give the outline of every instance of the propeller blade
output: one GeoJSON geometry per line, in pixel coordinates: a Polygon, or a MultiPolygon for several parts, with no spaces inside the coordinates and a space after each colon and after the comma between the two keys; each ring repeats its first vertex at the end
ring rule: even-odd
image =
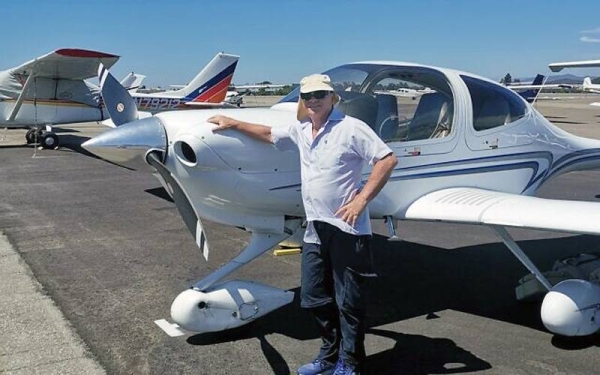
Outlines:
{"type": "Polygon", "coordinates": [[[148,163],[155,168],[171,190],[171,194],[178,210],[186,225],[193,236],[197,245],[200,249],[205,259],[208,260],[209,247],[200,218],[196,214],[192,206],[187,197],[177,182],[169,171],[164,165],[161,160],[161,155],[157,152],[150,152],[147,156],[148,163]]]}
{"type": "Polygon", "coordinates": [[[119,126],[126,123],[136,120],[139,118],[136,102],[131,95],[114,77],[104,66],[103,64],[99,64],[98,74],[100,82],[101,92],[106,108],[115,126],[119,126]]]}

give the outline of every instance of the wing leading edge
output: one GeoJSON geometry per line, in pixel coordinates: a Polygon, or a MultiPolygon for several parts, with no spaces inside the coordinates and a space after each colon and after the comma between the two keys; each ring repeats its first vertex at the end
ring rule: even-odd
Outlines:
{"type": "Polygon", "coordinates": [[[120,57],[116,55],[94,51],[78,49],[59,49],[25,63],[11,70],[14,74],[29,75],[34,72],[36,77],[55,79],[82,80],[96,76],[99,63],[102,63],[106,68],[110,68],[120,57]]]}
{"type": "Polygon", "coordinates": [[[587,234],[600,235],[600,203],[547,199],[492,191],[474,188],[450,188],[430,193],[420,198],[410,205],[405,215],[406,219],[451,222],[457,223],[491,225],[587,234]]]}

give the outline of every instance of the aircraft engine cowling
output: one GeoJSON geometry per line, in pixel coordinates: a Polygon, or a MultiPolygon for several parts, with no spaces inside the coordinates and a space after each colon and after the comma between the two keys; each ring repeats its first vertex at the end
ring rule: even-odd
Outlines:
{"type": "Polygon", "coordinates": [[[583,336],[590,335],[598,331],[600,327],[600,286],[584,280],[574,279],[570,279],[561,282],[554,286],[546,295],[543,301],[541,309],[541,318],[544,325],[548,330],[554,333],[565,336],[583,336]]]}
{"type": "Polygon", "coordinates": [[[194,289],[189,289],[179,294],[174,301],[171,307],[171,317],[175,323],[186,330],[199,333],[220,331],[237,327],[244,325],[270,312],[291,302],[294,297],[294,293],[254,282],[234,280],[210,287],[205,292],[194,289]]]}

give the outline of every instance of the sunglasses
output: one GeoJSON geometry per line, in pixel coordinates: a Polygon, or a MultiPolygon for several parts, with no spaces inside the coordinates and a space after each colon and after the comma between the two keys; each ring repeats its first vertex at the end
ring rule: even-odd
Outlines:
{"type": "Polygon", "coordinates": [[[309,100],[313,97],[316,99],[322,99],[326,97],[330,92],[331,91],[319,90],[321,91],[317,91],[306,93],[301,93],[300,95],[301,99],[305,100],[305,101],[309,100]]]}

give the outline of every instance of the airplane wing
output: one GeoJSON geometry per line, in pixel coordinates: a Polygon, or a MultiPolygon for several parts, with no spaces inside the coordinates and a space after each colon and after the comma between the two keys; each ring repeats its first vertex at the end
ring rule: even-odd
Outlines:
{"type": "Polygon", "coordinates": [[[506,87],[511,89],[515,91],[523,90],[538,89],[542,89],[563,88],[573,88],[573,85],[561,84],[549,84],[545,85],[507,85],[506,87]]]}
{"type": "Polygon", "coordinates": [[[282,88],[287,86],[291,86],[292,85],[278,84],[255,84],[253,85],[233,85],[232,88],[236,90],[257,90],[262,88],[267,89],[271,89],[282,88]]]}
{"type": "Polygon", "coordinates": [[[600,231],[600,202],[590,202],[547,199],[499,192],[475,188],[449,188],[430,193],[418,199],[410,205],[405,215],[406,219],[450,222],[459,223],[522,228],[599,235],[600,231]]]}
{"type": "Polygon", "coordinates": [[[201,102],[187,101],[189,102],[182,103],[186,106],[196,107],[201,108],[236,108],[236,106],[229,103],[223,102],[219,103],[201,102]]]}
{"type": "Polygon", "coordinates": [[[558,72],[565,68],[571,68],[594,67],[600,67],[600,60],[587,60],[585,61],[577,61],[567,62],[553,63],[549,64],[549,68],[554,72],[558,72]]]}
{"type": "Polygon", "coordinates": [[[98,70],[99,62],[108,68],[115,64],[120,57],[116,55],[94,51],[78,49],[59,49],[42,56],[11,69],[11,72],[15,74],[28,75],[35,72],[36,77],[55,79],[80,80],[84,80],[96,76],[98,70]]]}

